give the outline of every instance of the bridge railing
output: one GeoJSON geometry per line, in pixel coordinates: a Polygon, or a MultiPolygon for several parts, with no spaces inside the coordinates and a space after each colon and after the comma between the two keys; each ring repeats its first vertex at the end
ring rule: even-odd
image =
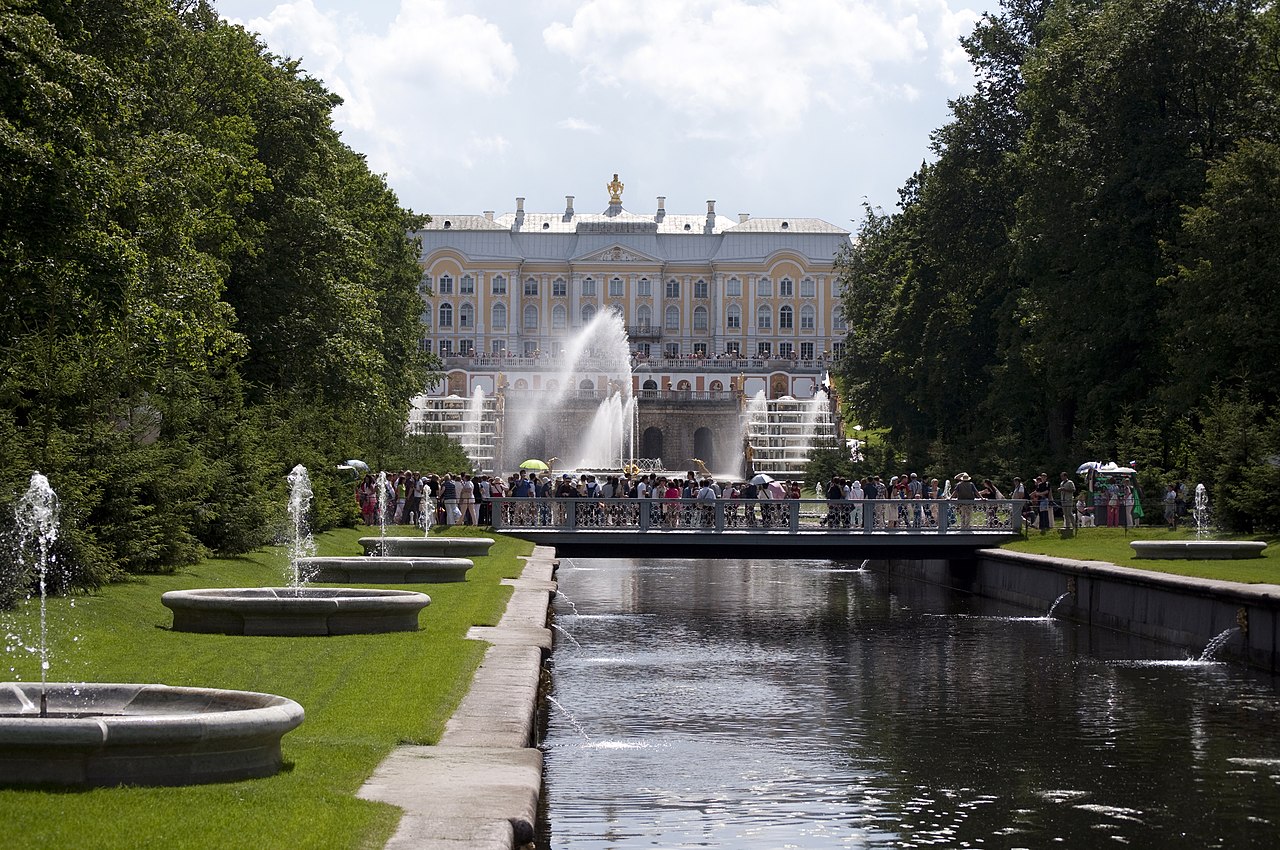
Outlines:
{"type": "Polygon", "coordinates": [[[972,532],[1021,532],[1023,500],[892,500],[832,501],[812,499],[756,500],[721,499],[704,502],[693,499],[660,499],[524,498],[508,497],[493,500],[493,526],[496,531],[614,531],[660,533],[678,531],[742,531],[789,534],[814,531],[835,534],[902,533],[942,535],[972,532]]]}

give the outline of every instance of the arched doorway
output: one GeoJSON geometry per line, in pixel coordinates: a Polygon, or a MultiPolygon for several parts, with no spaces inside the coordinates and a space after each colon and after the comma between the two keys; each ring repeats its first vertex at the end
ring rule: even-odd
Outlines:
{"type": "Polygon", "coordinates": [[[640,453],[643,458],[654,459],[661,459],[663,450],[663,434],[660,428],[651,426],[643,431],[641,438],[641,444],[640,453]]]}
{"type": "Polygon", "coordinates": [[[706,427],[700,427],[694,431],[694,456],[702,461],[708,470],[715,469],[714,442],[712,430],[706,427]]]}
{"type": "Polygon", "coordinates": [[[654,391],[658,390],[658,386],[657,382],[652,379],[646,379],[642,385],[642,389],[646,391],[654,391]]]}

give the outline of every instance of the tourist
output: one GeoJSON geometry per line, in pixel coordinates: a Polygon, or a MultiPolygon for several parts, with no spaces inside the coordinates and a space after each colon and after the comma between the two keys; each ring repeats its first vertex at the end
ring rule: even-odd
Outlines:
{"type": "Polygon", "coordinates": [[[476,483],[476,493],[479,506],[479,523],[483,526],[492,525],[492,508],[493,488],[489,478],[485,476],[479,476],[476,483]]]}
{"type": "Polygon", "coordinates": [[[972,503],[978,496],[978,489],[965,471],[957,475],[955,488],[952,492],[952,498],[960,502],[959,508],[960,524],[961,528],[968,530],[971,526],[972,503]]]}
{"type": "Polygon", "coordinates": [[[1062,507],[1064,524],[1063,529],[1073,529],[1076,525],[1074,518],[1073,506],[1076,500],[1076,486],[1067,472],[1060,472],[1060,482],[1058,486],[1059,502],[1062,507]]]}
{"type": "Polygon", "coordinates": [[[1171,483],[1168,487],[1163,499],[1164,507],[1164,517],[1168,530],[1172,531],[1176,529],[1177,519],[1177,513],[1178,493],[1176,484],[1171,483]]]}
{"type": "Polygon", "coordinates": [[[1053,525],[1052,517],[1053,513],[1052,491],[1048,479],[1047,473],[1042,473],[1037,477],[1033,493],[1033,499],[1036,505],[1039,517],[1039,528],[1042,534],[1046,533],[1053,525]]]}
{"type": "Polygon", "coordinates": [[[452,474],[446,472],[441,485],[441,496],[444,507],[444,525],[451,526],[456,524],[462,515],[458,505],[458,487],[452,474]]]}
{"type": "Polygon", "coordinates": [[[392,503],[392,511],[391,522],[394,524],[402,522],[407,499],[406,484],[407,473],[402,473],[394,477],[394,500],[392,503]]]}
{"type": "Polygon", "coordinates": [[[479,524],[479,517],[476,505],[474,483],[469,473],[464,473],[458,488],[459,509],[462,523],[468,525],[475,526],[479,524]]]}

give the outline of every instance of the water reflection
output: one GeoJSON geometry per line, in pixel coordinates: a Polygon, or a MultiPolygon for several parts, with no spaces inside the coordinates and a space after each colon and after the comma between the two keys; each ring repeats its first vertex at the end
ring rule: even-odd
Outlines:
{"type": "Polygon", "coordinates": [[[1145,847],[1275,846],[1280,839],[1280,702],[1273,681],[1232,665],[1189,661],[1182,652],[1115,633],[1089,629],[950,591],[829,562],[573,561],[561,566],[557,621],[578,643],[560,639],[553,659],[554,687],[545,740],[547,789],[541,848],[717,847],[752,848],[869,846],[1024,847],[1128,844],[1145,847]]]}

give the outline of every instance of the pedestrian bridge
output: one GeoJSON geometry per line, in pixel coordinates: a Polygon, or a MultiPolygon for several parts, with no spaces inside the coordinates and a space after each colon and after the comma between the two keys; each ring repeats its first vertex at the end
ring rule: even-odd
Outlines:
{"type": "Polygon", "coordinates": [[[558,554],[569,556],[755,557],[946,558],[968,555],[977,549],[997,546],[1022,535],[1022,501],[1004,500],[957,501],[953,500],[729,500],[657,499],[519,498],[493,499],[493,530],[556,548],[558,554]]]}

